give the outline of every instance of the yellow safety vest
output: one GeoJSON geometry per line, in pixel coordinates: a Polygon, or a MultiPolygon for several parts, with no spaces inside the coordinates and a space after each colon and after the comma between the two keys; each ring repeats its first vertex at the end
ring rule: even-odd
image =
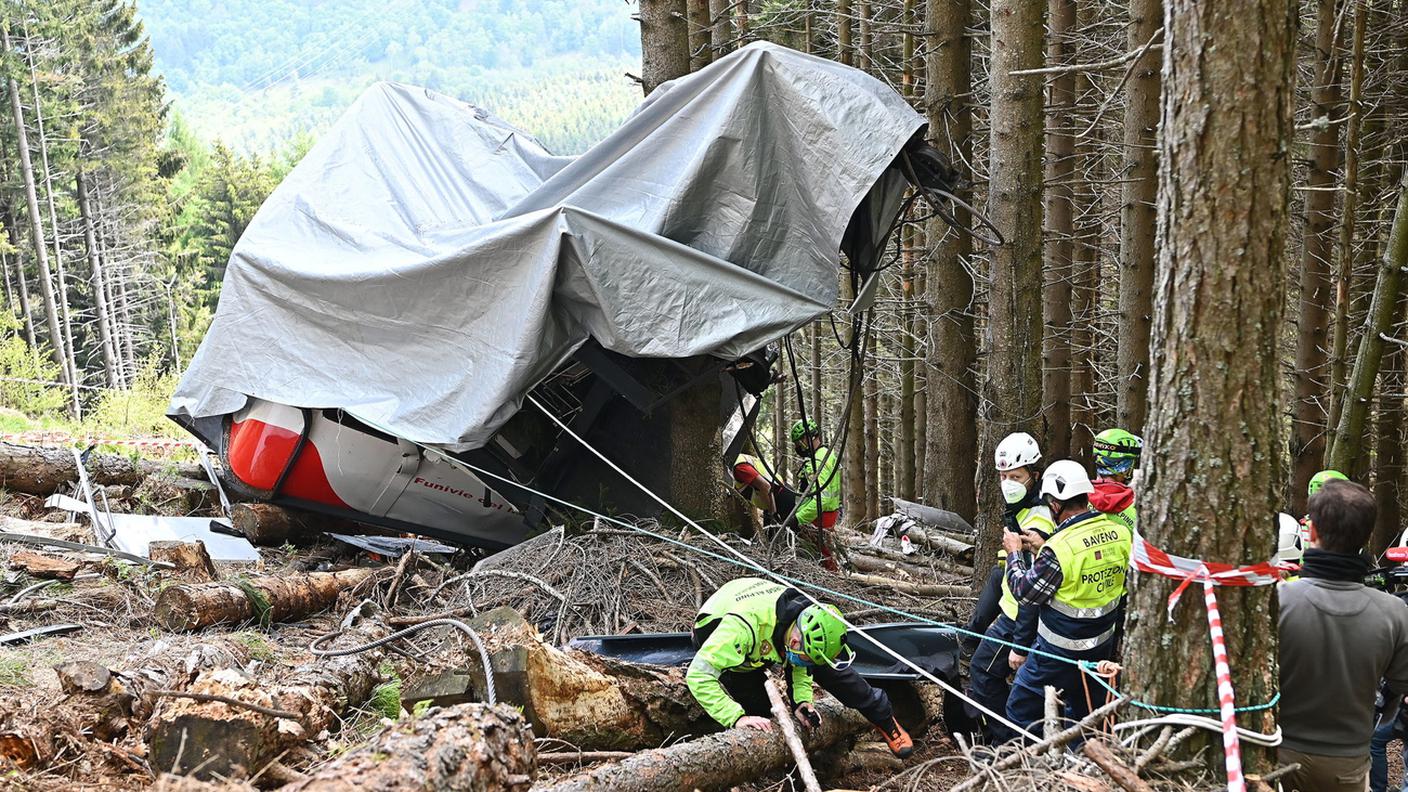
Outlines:
{"type": "MultiPolygon", "coordinates": [[[[1035,506],[1019,511],[1016,517],[1018,525],[1023,531],[1033,530],[1049,537],[1054,531],[1055,526],[1049,510],[1046,506],[1035,506]]],[[[1001,581],[1001,598],[999,604],[1001,611],[1010,619],[1016,620],[1019,608],[1019,604],[1015,596],[1011,591],[1005,573],[1001,581]]],[[[1006,553],[1000,550],[998,554],[1000,564],[1005,565],[1006,553]]]]}
{"type": "MultiPolygon", "coordinates": [[[[1049,604],[1050,608],[1068,619],[1083,621],[1102,621],[1116,611],[1125,592],[1126,573],[1132,552],[1132,533],[1122,520],[1112,519],[1110,515],[1100,514],[1058,531],[1047,542],[1062,570],[1062,582],[1049,604]]],[[[1038,634],[1054,645],[1071,651],[1085,651],[1099,646],[1114,635],[1115,625],[1099,635],[1083,638],[1061,635],[1043,620],[1038,627],[1038,634]]]]}

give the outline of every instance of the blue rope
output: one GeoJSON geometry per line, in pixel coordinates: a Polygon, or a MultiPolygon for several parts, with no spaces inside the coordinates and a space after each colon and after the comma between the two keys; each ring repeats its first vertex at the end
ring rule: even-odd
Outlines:
{"type": "MultiPolygon", "coordinates": [[[[956,625],[935,620],[804,580],[787,576],[768,569],[752,560],[729,557],[603,514],[540,491],[508,478],[447,455],[446,459],[451,459],[478,474],[488,476],[581,512],[689,551],[753,571],[761,572],[793,584],[861,605],[887,612],[921,623],[942,628],[1014,649],[1027,656],[1034,655],[1073,665],[1093,678],[1110,693],[1118,697],[1123,695],[1094,671],[1094,664],[1089,661],[1071,658],[988,636],[956,625]]],[[[1196,714],[1217,714],[1221,710],[1213,708],[1180,708],[1154,704],[1130,697],[1130,704],[1155,712],[1196,714]]],[[[1268,702],[1236,708],[1236,712],[1262,711],[1276,706],[1280,698],[1279,689],[1268,702]]]]}

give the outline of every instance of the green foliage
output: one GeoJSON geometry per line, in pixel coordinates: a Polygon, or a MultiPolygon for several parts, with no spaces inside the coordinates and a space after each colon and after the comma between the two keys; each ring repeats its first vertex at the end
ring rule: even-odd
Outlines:
{"type": "Polygon", "coordinates": [[[0,312],[0,407],[11,409],[28,416],[56,416],[63,411],[67,402],[67,393],[61,388],[39,383],[59,382],[60,370],[48,355],[46,349],[31,349],[23,337],[19,320],[9,312],[0,312]]]}
{"type": "Polygon", "coordinates": [[[182,437],[182,431],[164,415],[177,381],[175,374],[161,369],[158,359],[153,358],[146,363],[129,388],[104,391],[85,417],[84,428],[93,436],[161,436],[182,437]]]}

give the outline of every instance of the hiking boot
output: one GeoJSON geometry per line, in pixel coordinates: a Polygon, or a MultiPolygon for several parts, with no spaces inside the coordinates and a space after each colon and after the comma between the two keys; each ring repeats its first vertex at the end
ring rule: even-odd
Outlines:
{"type": "Polygon", "coordinates": [[[874,725],[875,730],[882,735],[893,754],[901,759],[909,757],[913,751],[913,743],[909,735],[898,723],[896,719],[891,718],[887,725],[874,725]]]}

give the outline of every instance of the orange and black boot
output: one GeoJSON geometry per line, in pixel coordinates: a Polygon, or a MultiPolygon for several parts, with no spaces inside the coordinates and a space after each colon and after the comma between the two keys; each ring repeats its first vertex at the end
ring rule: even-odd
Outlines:
{"type": "Polygon", "coordinates": [[[910,756],[913,751],[913,744],[912,740],[905,730],[900,726],[896,719],[892,717],[886,725],[875,725],[874,729],[882,735],[893,754],[902,759],[910,756]]]}

